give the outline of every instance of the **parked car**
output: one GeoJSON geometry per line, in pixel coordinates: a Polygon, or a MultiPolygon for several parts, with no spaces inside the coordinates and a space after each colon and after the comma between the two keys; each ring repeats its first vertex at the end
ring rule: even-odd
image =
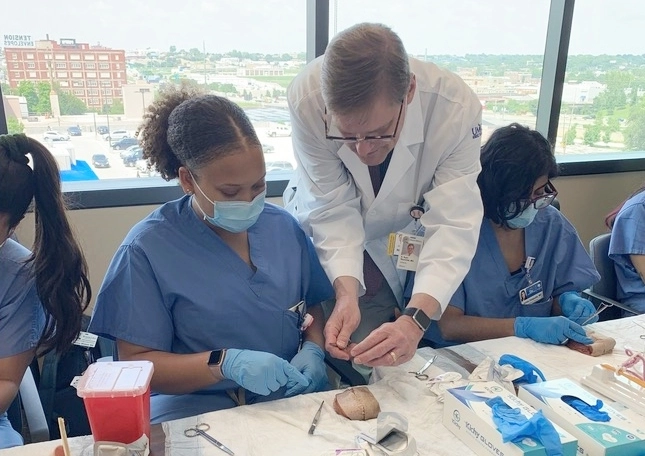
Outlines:
{"type": "Polygon", "coordinates": [[[79,126],[72,126],[67,128],[67,131],[70,136],[82,136],[82,131],[79,126]]]}
{"type": "Polygon", "coordinates": [[[109,168],[110,164],[107,156],[103,154],[94,154],[92,157],[92,165],[97,168],[109,168]]]}
{"type": "Polygon", "coordinates": [[[137,138],[124,137],[112,143],[112,148],[116,150],[119,150],[126,149],[131,146],[138,145],[138,141],[137,138]]]}
{"type": "Polygon", "coordinates": [[[123,158],[123,162],[126,167],[135,167],[137,162],[143,158],[143,149],[139,146],[134,146],[128,149],[128,153],[123,158]]]}
{"type": "Polygon", "coordinates": [[[62,134],[56,131],[50,130],[44,132],[43,137],[44,141],[69,141],[70,139],[69,135],[65,134],[62,134]]]}
{"type": "Polygon", "coordinates": [[[145,176],[148,177],[157,177],[161,174],[155,170],[151,168],[148,161],[144,159],[141,159],[136,162],[137,173],[136,176],[141,177],[145,176]]]}
{"type": "Polygon", "coordinates": [[[110,140],[115,141],[123,138],[127,138],[130,137],[130,136],[127,130],[114,130],[111,132],[107,133],[103,135],[103,137],[106,141],[110,140]]]}
{"type": "Polygon", "coordinates": [[[290,126],[281,124],[276,124],[269,128],[267,134],[272,137],[281,136],[291,136],[291,131],[292,131],[290,126]]]}
{"type": "Polygon", "coordinates": [[[266,153],[271,153],[275,152],[275,147],[272,145],[263,143],[261,144],[263,151],[263,153],[268,154],[266,153]]]}
{"type": "Polygon", "coordinates": [[[140,148],[139,144],[137,143],[138,144],[132,145],[124,149],[120,149],[119,155],[121,159],[122,159],[131,154],[135,149],[140,148]]]}
{"type": "Polygon", "coordinates": [[[98,126],[96,130],[96,132],[100,135],[105,135],[109,133],[109,130],[107,126],[98,126]]]}

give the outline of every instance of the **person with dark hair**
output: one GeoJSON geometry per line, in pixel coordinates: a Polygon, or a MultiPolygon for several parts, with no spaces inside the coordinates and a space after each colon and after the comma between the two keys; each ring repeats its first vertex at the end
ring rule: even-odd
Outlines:
{"type": "Polygon", "coordinates": [[[326,349],[335,358],[351,361],[365,376],[370,370],[359,366],[398,365],[411,359],[431,319],[438,319],[465,275],[475,250],[483,210],[475,179],[480,170],[479,153],[481,142],[481,103],[471,89],[456,75],[433,64],[409,57],[399,36],[383,24],[360,23],[340,32],[330,42],[323,56],[309,63],[290,85],[287,95],[290,111],[294,152],[299,165],[284,195],[285,207],[295,215],[313,239],[322,263],[335,289],[335,300],[325,304],[328,320],[325,327],[326,349]],[[403,291],[407,281],[409,264],[388,253],[388,238],[402,232],[421,237],[426,236],[414,267],[417,276],[411,301],[404,309],[403,291]],[[404,316],[394,320],[399,311],[404,316]]]}
{"type": "MultiPolygon", "coordinates": [[[[645,313],[645,185],[643,185],[606,216],[605,223],[611,230],[611,235],[609,249],[609,257],[614,261],[617,283],[616,297],[618,301],[624,304],[637,313],[645,313]]],[[[629,313],[623,311],[623,315],[629,315],[629,313]]]]}
{"type": "Polygon", "coordinates": [[[597,321],[594,305],[577,293],[599,281],[599,275],[572,225],[558,210],[550,205],[558,193],[551,180],[557,176],[557,166],[550,143],[538,132],[515,123],[496,130],[483,147],[481,153],[482,171],[478,177],[484,208],[484,216],[476,252],[469,271],[438,323],[433,323],[425,337],[437,346],[510,336],[529,338],[542,343],[560,344],[569,339],[585,344],[592,342],[581,325],[597,321]]]}
{"type": "Polygon", "coordinates": [[[119,360],[148,360],[154,363],[150,420],[155,423],[216,410],[325,389],[328,383],[324,361],[321,302],[334,293],[309,240],[294,218],[283,209],[265,202],[266,174],[261,144],[245,112],[226,98],[201,93],[198,89],[185,86],[166,88],[148,108],[138,134],[145,158],[166,180],[177,179],[187,196],[160,206],[131,230],[114,256],[100,290],[89,330],[116,340],[119,360]]]}
{"type": "Polygon", "coordinates": [[[58,168],[55,160],[47,148],[37,141],[22,134],[0,135],[0,449],[23,444],[21,436],[13,430],[7,418],[6,411],[16,395],[24,374],[35,354],[44,354],[52,350],[63,352],[71,346],[81,330],[81,317],[91,298],[91,290],[87,274],[87,265],[66,217],[58,168]],[[32,201],[35,218],[35,243],[31,252],[11,238],[15,229],[24,217],[32,201]],[[30,167],[28,154],[33,162],[30,167]]]}

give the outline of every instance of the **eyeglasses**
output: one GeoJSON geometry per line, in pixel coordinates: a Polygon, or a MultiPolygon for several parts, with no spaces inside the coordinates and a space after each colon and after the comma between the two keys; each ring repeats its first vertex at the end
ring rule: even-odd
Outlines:
{"type": "Polygon", "coordinates": [[[558,192],[549,180],[544,187],[545,194],[534,198],[527,201],[525,208],[530,206],[532,204],[535,209],[539,210],[545,208],[550,205],[555,198],[557,196],[558,192]]]}
{"type": "Polygon", "coordinates": [[[337,141],[345,144],[349,144],[358,143],[364,141],[372,141],[372,142],[388,140],[395,138],[397,132],[401,117],[405,99],[401,103],[401,104],[395,127],[393,133],[389,135],[376,135],[360,137],[356,136],[345,137],[329,135],[329,132],[327,120],[327,111],[325,107],[324,126],[325,124],[325,135],[326,139],[331,140],[337,141]]]}

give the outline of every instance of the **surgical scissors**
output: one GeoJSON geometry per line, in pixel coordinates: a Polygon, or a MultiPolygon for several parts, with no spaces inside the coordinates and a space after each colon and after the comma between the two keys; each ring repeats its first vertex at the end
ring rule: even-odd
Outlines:
{"type": "Polygon", "coordinates": [[[410,371],[409,373],[414,374],[415,377],[419,380],[424,381],[429,379],[428,375],[423,373],[430,367],[430,366],[435,360],[437,357],[437,355],[433,355],[423,366],[422,368],[415,372],[410,371]]]}
{"type": "Polygon", "coordinates": [[[201,436],[224,452],[230,455],[230,456],[234,456],[234,452],[223,444],[205,432],[211,428],[208,424],[204,423],[200,423],[193,428],[186,429],[183,434],[187,437],[194,437],[201,436]]]}

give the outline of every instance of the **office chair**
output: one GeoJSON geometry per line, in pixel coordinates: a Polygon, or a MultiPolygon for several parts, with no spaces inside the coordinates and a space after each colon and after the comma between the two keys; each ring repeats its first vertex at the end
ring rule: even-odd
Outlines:
{"type": "Polygon", "coordinates": [[[19,388],[19,393],[12,403],[8,411],[8,416],[13,428],[17,431],[22,434],[26,442],[32,443],[48,441],[50,438],[47,422],[31,367],[27,367],[19,388]],[[22,432],[26,428],[29,438],[22,432]],[[23,423],[23,416],[26,421],[23,423]]]}
{"type": "Polygon", "coordinates": [[[599,318],[601,321],[619,318],[622,317],[621,309],[636,316],[636,312],[616,301],[617,280],[613,261],[609,257],[609,245],[611,237],[611,233],[607,233],[594,237],[589,244],[589,254],[595,266],[601,277],[600,281],[581,293],[591,298],[596,306],[605,305],[611,306],[600,313],[599,318]]]}

